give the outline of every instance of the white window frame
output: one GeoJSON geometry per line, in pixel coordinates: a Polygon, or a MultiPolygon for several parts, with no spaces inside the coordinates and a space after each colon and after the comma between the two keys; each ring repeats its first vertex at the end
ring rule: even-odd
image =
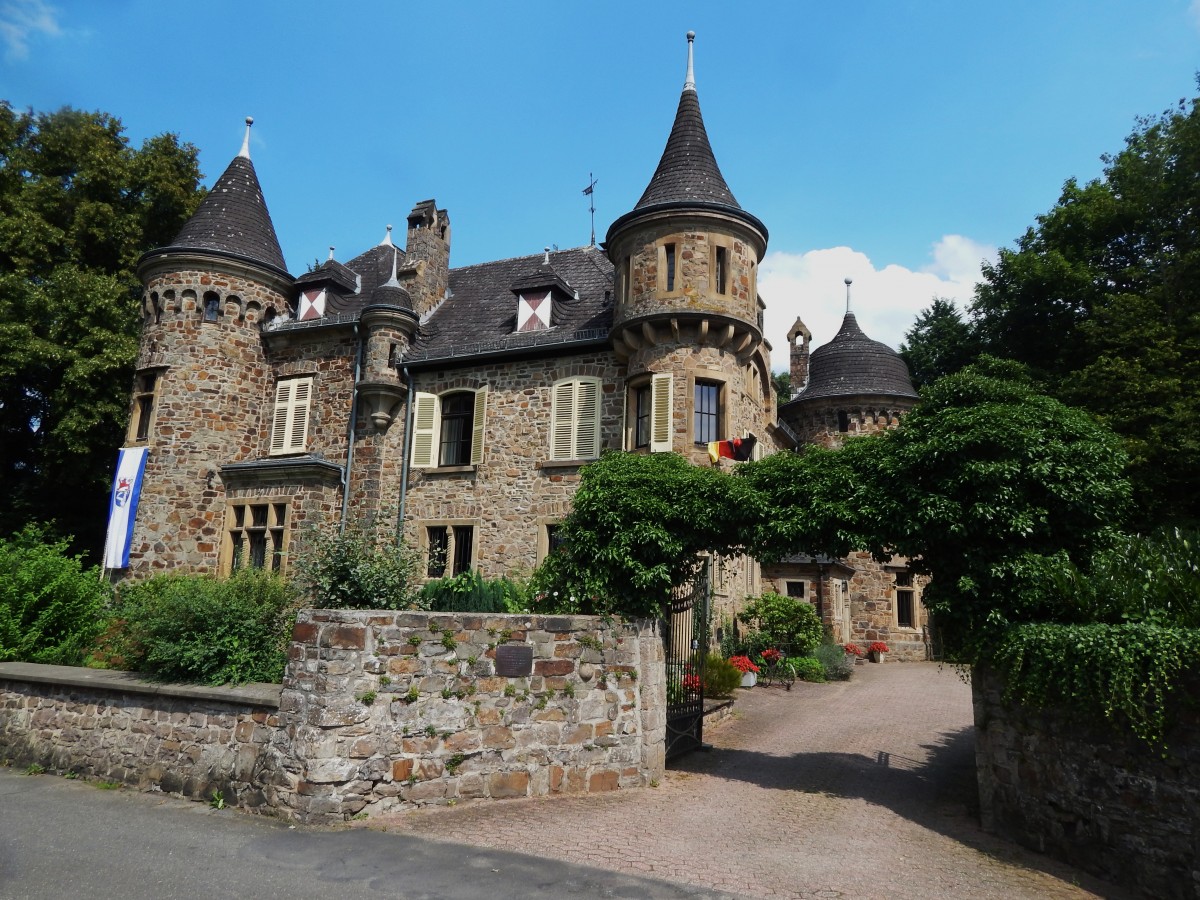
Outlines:
{"type": "Polygon", "coordinates": [[[306,452],[314,381],[312,376],[281,379],[277,382],[270,439],[270,455],[282,455],[306,452]]]}
{"type": "Polygon", "coordinates": [[[551,389],[550,459],[555,461],[598,458],[600,450],[600,422],[602,383],[599,378],[574,376],[554,383],[551,389]]]}
{"type": "Polygon", "coordinates": [[[472,425],[472,439],[470,457],[470,466],[479,465],[484,459],[488,389],[486,385],[477,389],[455,389],[438,394],[417,392],[413,400],[413,431],[410,441],[410,458],[412,468],[439,469],[439,457],[441,429],[441,397],[451,394],[470,393],[475,394],[472,425]]]}

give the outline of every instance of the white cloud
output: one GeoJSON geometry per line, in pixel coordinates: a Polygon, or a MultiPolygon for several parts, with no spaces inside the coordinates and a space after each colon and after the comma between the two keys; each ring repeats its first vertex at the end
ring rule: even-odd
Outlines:
{"type": "Polygon", "coordinates": [[[42,0],[4,0],[0,5],[0,39],[6,47],[6,58],[10,61],[22,60],[29,56],[29,41],[32,36],[39,34],[56,37],[62,33],[57,19],[58,11],[42,0]]]}
{"type": "Polygon", "coordinates": [[[1200,0],[1192,0],[1189,6],[1189,12],[1193,25],[1200,29],[1200,0]]]}
{"type": "Polygon", "coordinates": [[[865,254],[845,246],[798,253],[770,252],[760,264],[759,291],[767,305],[765,316],[766,335],[773,348],[772,368],[785,371],[789,364],[789,345],[785,336],[798,316],[813,333],[813,347],[826,343],[837,333],[845,313],[846,278],[852,278],[851,307],[861,328],[870,337],[897,349],[918,313],[929,306],[934,297],[950,298],[965,306],[979,280],[982,260],[995,260],[996,249],[959,235],[946,235],[931,247],[932,262],[919,272],[894,264],[877,268],[865,254]]]}

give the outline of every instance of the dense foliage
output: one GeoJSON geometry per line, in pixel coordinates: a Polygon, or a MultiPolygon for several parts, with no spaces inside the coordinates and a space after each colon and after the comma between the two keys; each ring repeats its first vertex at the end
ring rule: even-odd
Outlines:
{"type": "Polygon", "coordinates": [[[966,336],[937,302],[908,334],[904,354],[924,381],[928,360],[930,376],[950,371],[981,352],[1027,364],[1043,390],[1068,403],[1089,410],[1125,439],[1135,497],[1133,527],[1147,532],[1163,524],[1197,525],[1200,513],[1200,241],[1196,218],[1200,203],[1200,98],[1140,121],[1121,152],[1106,157],[1103,177],[1083,185],[1068,179],[1057,203],[985,272],[971,307],[966,336]]]}
{"type": "Polygon", "coordinates": [[[123,660],[125,667],[163,681],[208,683],[277,682],[282,679],[286,648],[295,614],[294,598],[285,581],[277,574],[243,567],[225,581],[204,575],[164,575],[122,586],[114,612],[116,626],[109,634],[107,651],[123,660]]]}
{"type": "Polygon", "coordinates": [[[534,574],[535,610],[541,611],[552,602],[557,610],[597,614],[618,613],[630,617],[658,617],[674,586],[688,583],[703,564],[700,553],[727,555],[741,550],[745,536],[739,524],[751,499],[743,482],[726,477],[719,470],[694,466],[676,454],[637,454],[610,452],[581,470],[580,484],[560,531],[564,543],[534,574]]]}
{"type": "Polygon", "coordinates": [[[726,659],[716,654],[709,654],[706,658],[704,668],[704,696],[714,698],[726,698],[732,696],[734,690],[741,684],[742,672],[726,659]]]}
{"type": "Polygon", "coordinates": [[[85,569],[79,557],[69,555],[67,540],[49,540],[43,528],[29,524],[9,539],[0,541],[0,661],[16,661],[63,665],[81,665],[104,626],[104,618],[111,592],[106,582],[101,582],[97,569],[85,569]]]}
{"type": "Polygon", "coordinates": [[[304,601],[315,608],[384,609],[405,609],[424,608],[424,601],[420,592],[420,559],[416,552],[396,540],[384,513],[372,519],[347,523],[344,531],[311,528],[305,533],[304,552],[293,564],[295,581],[304,601]]]}
{"type": "Polygon", "coordinates": [[[800,599],[769,592],[749,600],[738,617],[741,621],[754,629],[761,637],[759,642],[784,649],[798,656],[807,655],[820,643],[824,634],[823,625],[812,604],[800,599]]]}
{"type": "Polygon", "coordinates": [[[7,500],[0,512],[0,533],[15,531],[27,523],[54,515],[61,534],[74,533],[76,548],[95,556],[102,548],[107,494],[127,415],[141,317],[135,265],[142,252],[170,241],[202,198],[196,149],[169,134],[147,139],[139,150],[130,147],[118,118],[66,108],[53,113],[17,112],[0,100],[0,492],[7,500]]]}

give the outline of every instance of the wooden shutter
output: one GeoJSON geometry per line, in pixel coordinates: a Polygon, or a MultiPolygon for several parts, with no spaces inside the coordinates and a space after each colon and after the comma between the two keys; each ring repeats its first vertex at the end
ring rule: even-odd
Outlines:
{"type": "Polygon", "coordinates": [[[671,452],[673,424],[672,418],[673,400],[673,378],[671,374],[657,374],[652,376],[652,420],[650,448],[651,452],[671,452]]]}
{"type": "Polygon", "coordinates": [[[483,459],[488,387],[484,386],[475,392],[475,402],[474,406],[470,464],[479,465],[483,459]]]}
{"type": "Polygon", "coordinates": [[[550,460],[564,460],[573,459],[573,437],[575,413],[575,393],[576,381],[562,381],[552,386],[552,400],[550,438],[550,460]]]}
{"type": "Polygon", "coordinates": [[[415,396],[414,414],[413,419],[412,454],[411,463],[413,467],[431,467],[435,465],[439,422],[439,400],[436,395],[418,392],[415,396]]]}
{"type": "Polygon", "coordinates": [[[306,448],[308,423],[313,383],[313,377],[280,380],[277,385],[271,433],[271,454],[281,454],[303,452],[306,448]]]}
{"type": "Polygon", "coordinates": [[[575,405],[574,458],[581,459],[590,459],[599,456],[600,382],[595,379],[585,379],[576,383],[575,405]]]}
{"type": "Polygon", "coordinates": [[[589,459],[598,456],[599,438],[600,381],[594,378],[561,381],[552,387],[552,407],[550,437],[551,446],[550,459],[555,460],[589,459]]]}

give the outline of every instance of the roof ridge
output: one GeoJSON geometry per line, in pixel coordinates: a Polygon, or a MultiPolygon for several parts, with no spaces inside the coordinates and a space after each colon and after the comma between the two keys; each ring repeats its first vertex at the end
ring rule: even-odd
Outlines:
{"type": "MultiPolygon", "coordinates": [[[[452,267],[450,271],[461,271],[482,266],[511,262],[538,257],[544,257],[544,250],[542,252],[474,263],[462,266],[452,267]]],[[[568,253],[580,251],[594,250],[600,252],[598,247],[591,245],[581,245],[577,247],[554,250],[550,253],[568,253]]]]}

